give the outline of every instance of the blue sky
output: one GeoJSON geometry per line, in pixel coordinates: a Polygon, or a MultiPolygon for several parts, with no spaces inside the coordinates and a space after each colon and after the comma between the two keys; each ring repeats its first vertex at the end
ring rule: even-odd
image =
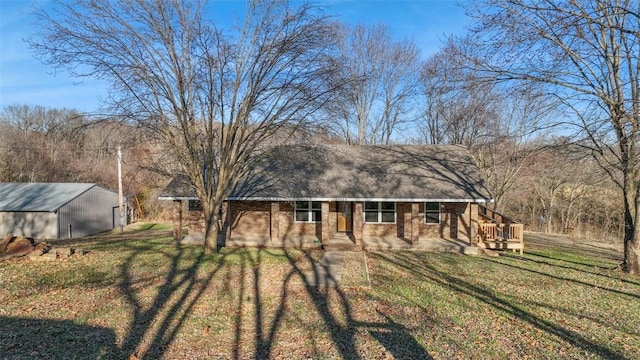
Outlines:
{"type": "MultiPolygon", "coordinates": [[[[35,1],[29,0],[0,0],[0,109],[12,104],[25,104],[59,108],[73,108],[92,113],[99,109],[102,98],[106,97],[108,88],[106,83],[91,80],[71,78],[65,73],[59,72],[54,74],[53,69],[41,64],[39,60],[33,57],[23,39],[31,35],[34,30],[29,13],[35,1]]],[[[374,0],[341,0],[323,1],[318,2],[327,6],[328,13],[345,22],[370,24],[385,23],[397,38],[409,37],[414,40],[425,59],[438,50],[447,35],[463,33],[469,22],[455,0],[400,0],[396,1],[374,0]]],[[[214,1],[211,6],[220,6],[223,13],[229,13],[242,7],[243,1],[227,1],[214,1]]]]}

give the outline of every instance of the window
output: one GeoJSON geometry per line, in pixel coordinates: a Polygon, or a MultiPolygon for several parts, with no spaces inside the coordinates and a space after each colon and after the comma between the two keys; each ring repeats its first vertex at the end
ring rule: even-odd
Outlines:
{"type": "Polygon", "coordinates": [[[428,224],[439,224],[440,222],[440,203],[438,202],[426,202],[425,205],[425,223],[428,224]]]}
{"type": "Polygon", "coordinates": [[[200,201],[201,200],[189,200],[188,203],[188,210],[191,211],[202,211],[203,209],[202,205],[200,201]]]}
{"type": "Polygon", "coordinates": [[[395,223],[396,219],[395,204],[394,202],[364,202],[364,223],[395,223]]]}
{"type": "Polygon", "coordinates": [[[295,201],[295,222],[321,222],[321,202],[313,201],[295,201]]]}

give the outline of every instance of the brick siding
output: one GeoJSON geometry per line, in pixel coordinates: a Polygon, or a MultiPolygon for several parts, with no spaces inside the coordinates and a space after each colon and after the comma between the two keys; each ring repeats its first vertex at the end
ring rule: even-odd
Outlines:
{"type": "MultiPolygon", "coordinates": [[[[354,236],[357,242],[366,237],[397,237],[412,241],[419,241],[419,238],[456,238],[476,243],[477,204],[461,203],[442,203],[439,224],[425,224],[424,203],[416,203],[417,213],[413,209],[414,203],[400,202],[396,203],[396,224],[378,224],[364,223],[362,216],[363,202],[354,202],[352,210],[354,236]]],[[[324,241],[337,233],[337,201],[328,202],[328,218],[323,217],[325,235],[323,236],[323,223],[296,222],[294,216],[294,203],[290,202],[231,201],[229,205],[230,234],[232,238],[246,237],[282,241],[288,237],[313,237],[324,241]]],[[[187,211],[185,204],[181,204],[185,218],[184,222],[189,228],[189,233],[198,232],[204,233],[204,223],[201,211],[187,211]]]]}

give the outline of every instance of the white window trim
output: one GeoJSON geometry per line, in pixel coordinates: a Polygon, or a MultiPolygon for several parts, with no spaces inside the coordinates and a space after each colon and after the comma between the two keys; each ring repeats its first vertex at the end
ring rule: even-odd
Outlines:
{"type": "MultiPolygon", "coordinates": [[[[313,212],[319,210],[321,213],[322,209],[322,205],[321,203],[320,209],[313,209],[312,205],[314,201],[306,201],[302,200],[304,201],[295,201],[294,204],[294,213],[293,215],[295,224],[296,223],[321,223],[321,219],[320,221],[314,221],[313,218],[313,212]],[[307,214],[308,220],[304,221],[299,221],[296,216],[298,211],[303,211],[306,210],[307,214]],[[308,207],[304,208],[298,208],[298,202],[306,202],[308,207]]],[[[322,220],[322,215],[320,215],[320,216],[322,220]]]]}
{"type": "MultiPolygon", "coordinates": [[[[384,201],[364,201],[362,207],[363,205],[362,217],[363,215],[363,223],[368,224],[397,224],[397,206],[396,202],[384,201]],[[366,221],[366,207],[365,202],[377,203],[378,207],[377,208],[377,213],[378,221],[374,222],[370,222],[366,221]],[[387,212],[392,212],[390,211],[382,211],[382,203],[393,203],[394,205],[393,213],[394,213],[394,222],[382,222],[382,213],[387,212]]],[[[374,211],[369,211],[372,212],[374,211]]]]}
{"type": "MultiPolygon", "coordinates": [[[[442,220],[442,206],[441,202],[438,202],[434,201],[432,202],[425,202],[424,205],[424,224],[429,225],[437,225],[441,224],[442,220]],[[427,222],[427,203],[437,203],[438,205],[438,221],[437,223],[433,223],[427,222]]],[[[432,212],[435,213],[435,211],[432,212]]]]}

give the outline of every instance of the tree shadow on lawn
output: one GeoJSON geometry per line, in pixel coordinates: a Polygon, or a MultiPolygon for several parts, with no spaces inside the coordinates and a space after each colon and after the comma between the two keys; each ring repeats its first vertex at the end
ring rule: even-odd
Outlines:
{"type": "MultiPolygon", "coordinates": [[[[115,338],[114,330],[87,326],[76,329],[88,333],[79,338],[94,338],[93,334],[101,334],[100,340],[95,340],[83,350],[72,345],[61,350],[71,356],[87,354],[87,358],[158,358],[165,357],[177,337],[190,337],[182,332],[194,308],[211,289],[210,285],[213,281],[231,289],[234,312],[232,349],[228,349],[232,358],[269,358],[275,356],[274,349],[283,330],[291,330],[291,324],[283,325],[291,315],[291,294],[304,294],[312,308],[304,310],[318,315],[324,329],[328,330],[332,348],[344,359],[359,359],[363,357],[357,346],[356,334],[363,329],[390,354],[396,358],[431,358],[428,352],[421,346],[408,329],[383,311],[376,309],[380,321],[360,321],[354,317],[351,300],[340,286],[316,286],[326,274],[320,270],[312,256],[298,251],[227,249],[214,257],[206,256],[201,248],[176,246],[167,235],[170,230],[126,234],[106,237],[90,238],[88,242],[76,239],[61,243],[70,246],[80,243],[98,251],[106,249],[120,251],[126,254],[118,265],[118,290],[126,306],[114,315],[123,314],[125,332],[120,340],[115,338]],[[264,257],[285,257],[287,266],[283,278],[264,273],[264,257]],[[278,287],[279,297],[275,300],[264,292],[264,283],[276,279],[273,285],[278,287]],[[145,267],[157,264],[168,271],[145,274],[145,267]],[[227,278],[220,271],[225,268],[240,273],[240,279],[227,278]],[[247,349],[247,338],[254,349],[247,349]],[[235,260],[225,261],[232,254],[235,260]]],[[[313,329],[305,340],[311,340],[321,330],[313,329]]],[[[324,350],[309,350],[309,356],[322,355],[324,350]]],[[[301,339],[285,339],[294,344],[301,339]]],[[[50,344],[58,343],[57,339],[51,339],[50,344]]],[[[118,319],[109,319],[114,325],[118,319]]],[[[22,319],[14,319],[13,324],[22,319]]],[[[206,341],[216,341],[215,337],[206,341]]]]}
{"type": "MultiPolygon", "coordinates": [[[[231,358],[269,358],[275,356],[274,349],[291,313],[291,294],[299,294],[300,289],[307,296],[312,308],[304,310],[318,315],[331,340],[331,344],[341,358],[358,359],[365,357],[358,346],[363,332],[367,333],[395,358],[431,358],[431,356],[403,324],[384,311],[376,309],[378,321],[364,321],[355,317],[353,309],[354,305],[341,286],[316,286],[320,283],[335,282],[331,275],[323,273],[310,254],[283,250],[261,250],[249,251],[241,249],[227,250],[213,258],[205,255],[201,248],[175,246],[168,238],[165,247],[156,247],[160,240],[152,239],[153,246],[138,242],[130,243],[131,237],[119,236],[107,244],[93,243],[96,248],[121,248],[127,255],[119,266],[119,289],[127,305],[125,311],[129,312],[127,330],[119,347],[115,343],[114,330],[76,324],[70,321],[42,320],[14,318],[0,319],[0,333],[5,334],[1,326],[18,326],[23,322],[27,327],[44,322],[44,326],[67,328],[69,333],[82,332],[81,339],[93,339],[89,345],[78,345],[73,342],[61,347],[65,353],[89,357],[126,358],[133,354],[139,358],[162,358],[180,333],[193,310],[214,280],[233,289],[234,315],[231,358]],[[289,266],[282,277],[277,277],[277,300],[264,293],[264,285],[273,275],[264,273],[264,261],[267,256],[284,256],[289,266]],[[163,258],[168,269],[160,279],[147,279],[136,272],[137,262],[144,262],[150,250],[163,258]],[[236,283],[220,274],[223,267],[238,267],[240,278],[236,283]],[[246,349],[245,337],[250,337],[253,349],[246,349]],[[240,259],[228,263],[224,260],[230,255],[240,259]],[[143,290],[156,289],[146,298],[143,290]],[[321,281],[323,275],[330,278],[321,281]]],[[[431,266],[412,253],[393,252],[389,253],[375,253],[374,256],[391,264],[408,273],[474,297],[498,310],[516,317],[585,351],[607,358],[624,357],[611,349],[593,342],[579,334],[528,312],[486,289],[467,282],[431,266]]],[[[488,260],[502,265],[588,286],[593,284],[564,278],[493,260],[488,260]]],[[[328,356],[320,350],[311,350],[310,356],[328,356]]],[[[612,289],[602,289],[637,298],[639,296],[612,289]]],[[[136,232],[135,239],[141,240],[150,235],[136,232]]],[[[16,349],[16,341],[12,340],[9,345],[16,349]]],[[[311,338],[321,330],[312,330],[311,338]]],[[[305,338],[298,341],[314,340],[305,338]]]]}
{"type": "MultiPolygon", "coordinates": [[[[178,333],[191,309],[201,296],[224,262],[224,257],[232,253],[224,254],[204,279],[198,278],[195,274],[207,260],[202,250],[196,251],[192,248],[176,247],[171,241],[155,238],[169,235],[171,231],[136,232],[113,236],[106,235],[86,238],[52,241],[53,246],[88,246],[98,256],[104,256],[100,250],[120,251],[128,254],[119,269],[117,286],[127,305],[127,309],[117,309],[120,313],[129,311],[132,315],[122,345],[118,347],[114,329],[77,324],[78,320],[63,320],[33,319],[12,317],[0,318],[0,344],[8,348],[0,350],[0,359],[12,353],[13,349],[20,349],[16,354],[28,358],[105,358],[124,359],[133,354],[139,357],[159,358],[178,333]],[[160,279],[156,276],[134,276],[134,272],[138,262],[144,262],[150,253],[154,256],[161,256],[169,265],[169,270],[160,279]],[[148,288],[147,283],[159,284],[152,301],[140,300],[138,293],[148,288]],[[6,337],[14,340],[6,345],[6,337]],[[30,356],[31,351],[36,355],[30,356]]],[[[107,322],[117,325],[114,318],[107,322]]],[[[94,286],[86,282],[78,285],[94,286]]]]}
{"type": "MultiPolygon", "coordinates": [[[[486,261],[508,267],[522,271],[544,276],[552,278],[558,280],[563,281],[570,282],[592,288],[596,287],[603,290],[618,294],[640,299],[640,295],[606,287],[600,286],[579,280],[560,276],[536,270],[522,266],[519,266],[515,264],[511,264],[496,260],[492,259],[486,259],[486,261]]],[[[600,275],[596,273],[582,271],[578,269],[568,268],[572,270],[586,273],[590,275],[600,275]]],[[[555,266],[557,265],[544,263],[546,265],[555,266]]],[[[604,276],[608,279],[610,277],[604,276]]]]}
{"type": "Polygon", "coordinates": [[[91,247],[89,248],[102,249],[116,246],[120,246],[129,242],[134,241],[145,240],[155,238],[166,238],[172,236],[172,230],[135,230],[133,231],[128,231],[122,234],[108,234],[96,235],[80,238],[74,238],[47,240],[46,242],[54,247],[59,246],[68,246],[84,248],[91,247]]]}
{"type": "MultiPolygon", "coordinates": [[[[378,322],[366,322],[357,320],[353,315],[352,305],[343,289],[339,286],[330,286],[339,282],[328,272],[320,271],[320,267],[316,265],[312,257],[304,256],[312,271],[304,271],[293,257],[288,256],[292,268],[286,279],[296,276],[302,280],[304,288],[311,299],[316,311],[321,317],[341,358],[348,359],[358,359],[362,358],[356,345],[356,334],[359,329],[365,329],[375,339],[395,358],[410,358],[431,359],[430,354],[423,348],[403,325],[394,321],[391,317],[376,309],[377,314],[385,320],[378,322]],[[333,296],[337,296],[339,306],[335,310],[331,305],[331,300],[333,296]]],[[[286,301],[286,281],[282,292],[281,307],[286,301]]],[[[256,354],[268,356],[268,352],[256,354]]]]}
{"type": "MultiPolygon", "coordinates": [[[[230,352],[232,358],[269,358],[275,355],[273,350],[290,314],[291,297],[294,288],[300,290],[300,283],[313,308],[306,310],[318,314],[329,335],[333,347],[342,358],[359,359],[363,357],[358,346],[363,330],[379,343],[387,352],[396,358],[432,358],[419,343],[407,328],[384,311],[376,309],[380,321],[362,321],[355,317],[352,303],[341,286],[317,286],[323,276],[329,276],[329,282],[335,282],[331,275],[322,272],[308,252],[301,256],[299,252],[262,250],[248,251],[240,249],[225,251],[214,261],[204,255],[203,250],[186,247],[174,247],[168,239],[166,251],[157,249],[166,260],[169,269],[158,284],[156,293],[149,299],[142,299],[140,293],[140,276],[135,275],[135,264],[150,248],[139,243],[129,244],[127,237],[119,237],[108,244],[95,246],[119,246],[130,253],[121,265],[119,288],[132,315],[121,347],[102,350],[115,355],[114,358],[125,358],[132,354],[140,358],[159,358],[166,354],[168,346],[176,339],[192,310],[214,279],[233,289],[235,296],[232,348],[230,352]],[[282,278],[277,277],[278,298],[274,299],[263,292],[264,280],[270,280],[271,274],[264,274],[264,257],[273,255],[286,257],[289,267],[282,278]],[[219,273],[224,266],[236,266],[241,278],[233,283],[219,273]],[[225,264],[225,258],[232,254],[240,258],[233,264],[225,264]],[[246,349],[245,337],[250,337],[253,349],[246,349]],[[207,264],[205,277],[196,275],[207,264]]],[[[439,270],[410,253],[374,253],[377,258],[388,262],[409,273],[473,297],[505,313],[516,317],[549,334],[554,335],[583,350],[606,358],[624,358],[613,350],[591,341],[578,333],[536,316],[488,290],[439,270]]],[[[488,260],[502,265],[588,286],[594,285],[492,260],[488,260]]],[[[633,297],[639,296],[612,289],[602,289],[633,297]]],[[[326,356],[320,350],[308,356],[326,356]]]]}
{"type": "Polygon", "coordinates": [[[395,359],[433,359],[409,332],[407,328],[401,324],[396,322],[389,316],[376,309],[378,314],[386,319],[386,324],[374,323],[358,323],[362,326],[372,328],[369,332],[378,342],[386,348],[388,352],[392,354],[395,359]]]}
{"type": "MultiPolygon", "coordinates": [[[[580,320],[580,321],[587,320],[604,327],[611,327],[611,319],[609,318],[604,319],[593,315],[588,312],[586,312],[582,309],[576,310],[566,307],[552,305],[542,302],[530,300],[522,300],[521,304],[533,307],[544,308],[554,312],[562,313],[580,320]]],[[[637,323],[630,321],[627,326],[619,325],[616,326],[616,331],[623,332],[633,337],[638,337],[638,331],[635,327],[637,323]]]]}
{"type": "Polygon", "coordinates": [[[633,281],[628,278],[610,276],[611,274],[585,270],[584,268],[599,268],[611,273],[617,268],[610,268],[563,259],[532,252],[527,252],[528,257],[525,257],[517,255],[503,254],[502,257],[521,260],[535,263],[569,270],[602,277],[608,279],[613,279],[634,285],[640,285],[640,283],[633,281]],[[582,266],[583,268],[572,266],[564,265],[552,262],[551,261],[563,262],[582,266]],[[537,257],[550,260],[552,261],[540,260],[530,257],[537,257]]]}
{"type": "MultiPolygon", "coordinates": [[[[497,259],[485,259],[487,261],[499,264],[505,266],[529,272],[563,281],[571,282],[590,288],[597,288],[601,290],[608,291],[625,296],[636,297],[640,297],[640,294],[635,294],[608,288],[578,280],[567,278],[545,273],[527,268],[506,263],[497,259]]],[[[635,285],[640,285],[638,283],[621,278],[616,277],[614,278],[606,274],[602,274],[583,270],[575,267],[556,264],[545,261],[540,261],[524,257],[507,255],[506,259],[511,260],[526,261],[530,261],[534,263],[580,272],[588,275],[599,276],[609,280],[611,279],[635,285]]],[[[595,323],[598,323],[603,326],[609,325],[601,319],[584,312],[585,311],[578,312],[571,309],[555,306],[536,301],[529,300],[524,302],[533,306],[546,308],[551,310],[560,312],[577,317],[587,319],[595,323]]],[[[618,327],[619,330],[635,336],[636,334],[630,330],[626,330],[622,327],[618,327]]],[[[555,260],[562,261],[562,259],[550,258],[555,260]]],[[[540,255],[533,254],[535,257],[540,255]]],[[[583,264],[585,267],[590,265],[583,264]]],[[[532,255],[530,252],[526,255],[532,255]]],[[[634,301],[634,299],[629,300],[634,301]]]]}
{"type": "MultiPolygon", "coordinates": [[[[266,359],[274,356],[274,349],[279,340],[294,344],[302,353],[289,356],[318,357],[335,356],[324,352],[328,349],[317,349],[315,342],[322,333],[324,328],[328,331],[332,347],[343,359],[358,359],[362,358],[356,343],[356,334],[359,329],[364,329],[395,358],[410,358],[431,359],[430,355],[416,340],[404,326],[378,310],[378,314],[385,321],[375,322],[364,322],[353,318],[352,305],[344,291],[338,286],[315,285],[332,283],[336,280],[331,275],[319,270],[315,260],[308,252],[300,256],[299,252],[278,249],[276,254],[284,254],[290,267],[281,278],[277,277],[278,284],[270,284],[270,274],[263,274],[263,256],[275,254],[263,249],[256,252],[245,253],[239,263],[241,278],[236,282],[238,292],[236,300],[232,359],[248,358],[266,359]],[[300,299],[291,297],[300,295],[302,289],[312,307],[304,310],[305,314],[318,314],[322,324],[307,333],[303,327],[296,329],[296,339],[283,339],[281,332],[295,316],[292,302],[300,299]],[[278,285],[277,298],[263,293],[263,286],[278,285]],[[253,340],[254,349],[243,348],[248,338],[253,340]],[[303,343],[309,341],[313,343],[310,349],[303,348],[303,343]]],[[[300,321],[312,321],[315,317],[311,316],[300,321]]]]}
{"type": "Polygon", "coordinates": [[[111,329],[96,326],[82,325],[70,320],[59,320],[30,318],[0,317],[0,357],[4,359],[66,358],[78,358],[91,359],[104,358],[117,351],[115,332],[111,329]]]}
{"type": "MultiPolygon", "coordinates": [[[[54,246],[59,245],[71,246],[76,245],[87,246],[98,252],[108,249],[112,251],[120,251],[128,254],[119,266],[119,273],[117,286],[127,308],[119,310],[126,314],[124,318],[128,322],[120,347],[115,343],[112,329],[104,337],[110,341],[110,347],[102,340],[98,343],[100,352],[103,356],[90,356],[86,358],[112,358],[116,359],[135,358],[161,358],[166,352],[169,345],[173,342],[188,318],[193,308],[201,298],[214,278],[224,266],[226,257],[234,254],[234,250],[215,255],[218,259],[205,255],[202,248],[176,245],[170,236],[171,229],[145,232],[138,231],[115,235],[106,235],[81,239],[72,239],[54,242],[54,246]],[[144,269],[153,266],[168,266],[168,270],[160,278],[152,272],[157,269],[144,269]],[[197,273],[203,269],[203,265],[207,265],[205,277],[197,273]],[[150,274],[138,273],[150,270],[150,274]]],[[[70,349],[65,357],[72,357],[83,353],[81,348],[70,349]]],[[[117,319],[109,319],[115,325],[117,319]]],[[[90,331],[95,331],[90,327],[86,327],[90,331]]],[[[52,344],[58,344],[54,338],[52,344]]]]}
{"type": "MultiPolygon", "coordinates": [[[[328,308],[327,292],[323,294],[317,287],[311,285],[312,281],[307,273],[298,264],[298,257],[290,251],[284,252],[292,268],[285,274],[280,291],[280,296],[277,302],[277,307],[271,318],[271,325],[267,326],[269,316],[265,308],[265,300],[261,294],[260,284],[262,276],[260,264],[261,264],[263,251],[259,251],[255,258],[248,257],[239,265],[243,268],[240,273],[244,274],[247,267],[251,268],[253,279],[251,288],[246,288],[244,275],[238,283],[240,287],[237,301],[233,358],[236,359],[245,357],[241,350],[242,336],[244,331],[243,324],[243,316],[246,312],[244,301],[247,297],[253,299],[253,316],[255,321],[254,330],[255,342],[254,357],[261,359],[269,358],[272,353],[274,342],[283,322],[287,312],[287,305],[292,284],[296,278],[301,278],[316,307],[330,331],[334,342],[343,358],[358,358],[353,338],[353,329],[349,326],[340,326],[336,318],[328,308]]],[[[314,260],[306,254],[306,258],[314,269],[314,260]]],[[[343,302],[348,317],[349,315],[349,302],[343,302]]],[[[310,276],[319,276],[316,272],[310,276]]]]}
{"type": "MultiPolygon", "coordinates": [[[[544,249],[557,251],[558,250],[567,251],[597,258],[602,258],[615,261],[621,261],[623,256],[621,251],[606,247],[602,247],[588,243],[580,242],[573,244],[570,240],[555,236],[532,233],[526,233],[524,239],[526,245],[533,249],[544,249]]],[[[571,262],[568,259],[563,261],[571,262]]]]}
{"type": "MultiPolygon", "coordinates": [[[[231,340],[231,347],[218,348],[232,358],[269,358],[279,355],[273,352],[282,337],[299,330],[288,321],[292,318],[292,297],[305,296],[305,313],[312,313],[308,318],[303,314],[304,320],[319,318],[319,327],[328,330],[331,349],[321,348],[298,347],[311,356],[337,352],[342,358],[351,359],[363,358],[356,345],[356,332],[363,329],[395,358],[432,358],[406,328],[378,309],[379,321],[360,321],[354,318],[351,301],[339,286],[315,286],[325,274],[320,272],[315,259],[308,253],[298,251],[257,249],[226,249],[213,257],[204,255],[203,248],[176,246],[169,237],[165,238],[169,231],[146,233],[139,233],[118,235],[114,237],[92,238],[87,246],[95,251],[94,256],[108,256],[117,260],[117,276],[114,284],[120,294],[116,301],[104,303],[109,319],[100,318],[112,328],[80,325],[72,320],[65,321],[15,318],[1,318],[0,334],[11,341],[0,340],[0,344],[13,352],[1,351],[0,358],[5,354],[21,354],[30,359],[32,353],[46,357],[63,358],[70,357],[123,359],[128,358],[151,359],[177,355],[172,346],[178,338],[191,339],[197,335],[187,334],[182,330],[197,327],[190,319],[196,306],[210,296],[214,285],[227,289],[227,298],[218,304],[230,304],[235,316],[231,316],[232,338],[219,338],[226,335],[212,334],[202,341],[207,343],[231,340]],[[273,261],[274,256],[282,258],[282,273],[276,276],[264,272],[274,268],[266,265],[264,260],[273,261]],[[122,253],[118,257],[100,253],[105,250],[122,253]],[[274,291],[265,292],[265,284],[276,286],[274,291]],[[240,278],[229,276],[230,272],[239,274],[240,278]],[[117,327],[122,327],[124,331],[116,335],[117,327]],[[15,345],[28,338],[23,345],[15,345]],[[50,329],[41,336],[43,329],[50,329]]],[[[289,338],[284,340],[295,346],[302,341],[311,341],[324,330],[311,329],[305,338],[289,338]]],[[[77,238],[63,244],[70,247],[83,242],[77,238]]],[[[204,305],[210,311],[228,311],[204,305]]],[[[202,352],[203,347],[193,349],[195,353],[202,352]]],[[[111,286],[106,282],[100,286],[111,286]]]]}
{"type": "Polygon", "coordinates": [[[546,333],[553,335],[587,352],[609,359],[622,359],[626,357],[606,347],[591,341],[575,331],[564,328],[524,310],[513,304],[508,300],[500,297],[488,290],[465,281],[439,270],[425,262],[417,259],[415,254],[399,253],[376,253],[375,256],[413,275],[430,280],[442,286],[477,299],[503,312],[528,323],[546,333]]]}
{"type": "Polygon", "coordinates": [[[180,246],[173,244],[174,250],[162,252],[169,265],[169,269],[161,284],[158,285],[156,295],[149,301],[143,296],[135,296],[139,287],[134,274],[134,265],[137,257],[142,255],[149,250],[145,247],[136,247],[120,267],[121,279],[119,287],[132,313],[128,331],[122,343],[120,358],[125,358],[133,354],[137,358],[161,358],[169,346],[175,339],[193,309],[207,289],[212,280],[224,266],[226,257],[233,254],[233,251],[220,254],[221,258],[211,262],[211,257],[205,255],[203,249],[186,246],[180,246]],[[204,278],[198,278],[197,273],[206,262],[213,263],[213,267],[204,278]]]}

